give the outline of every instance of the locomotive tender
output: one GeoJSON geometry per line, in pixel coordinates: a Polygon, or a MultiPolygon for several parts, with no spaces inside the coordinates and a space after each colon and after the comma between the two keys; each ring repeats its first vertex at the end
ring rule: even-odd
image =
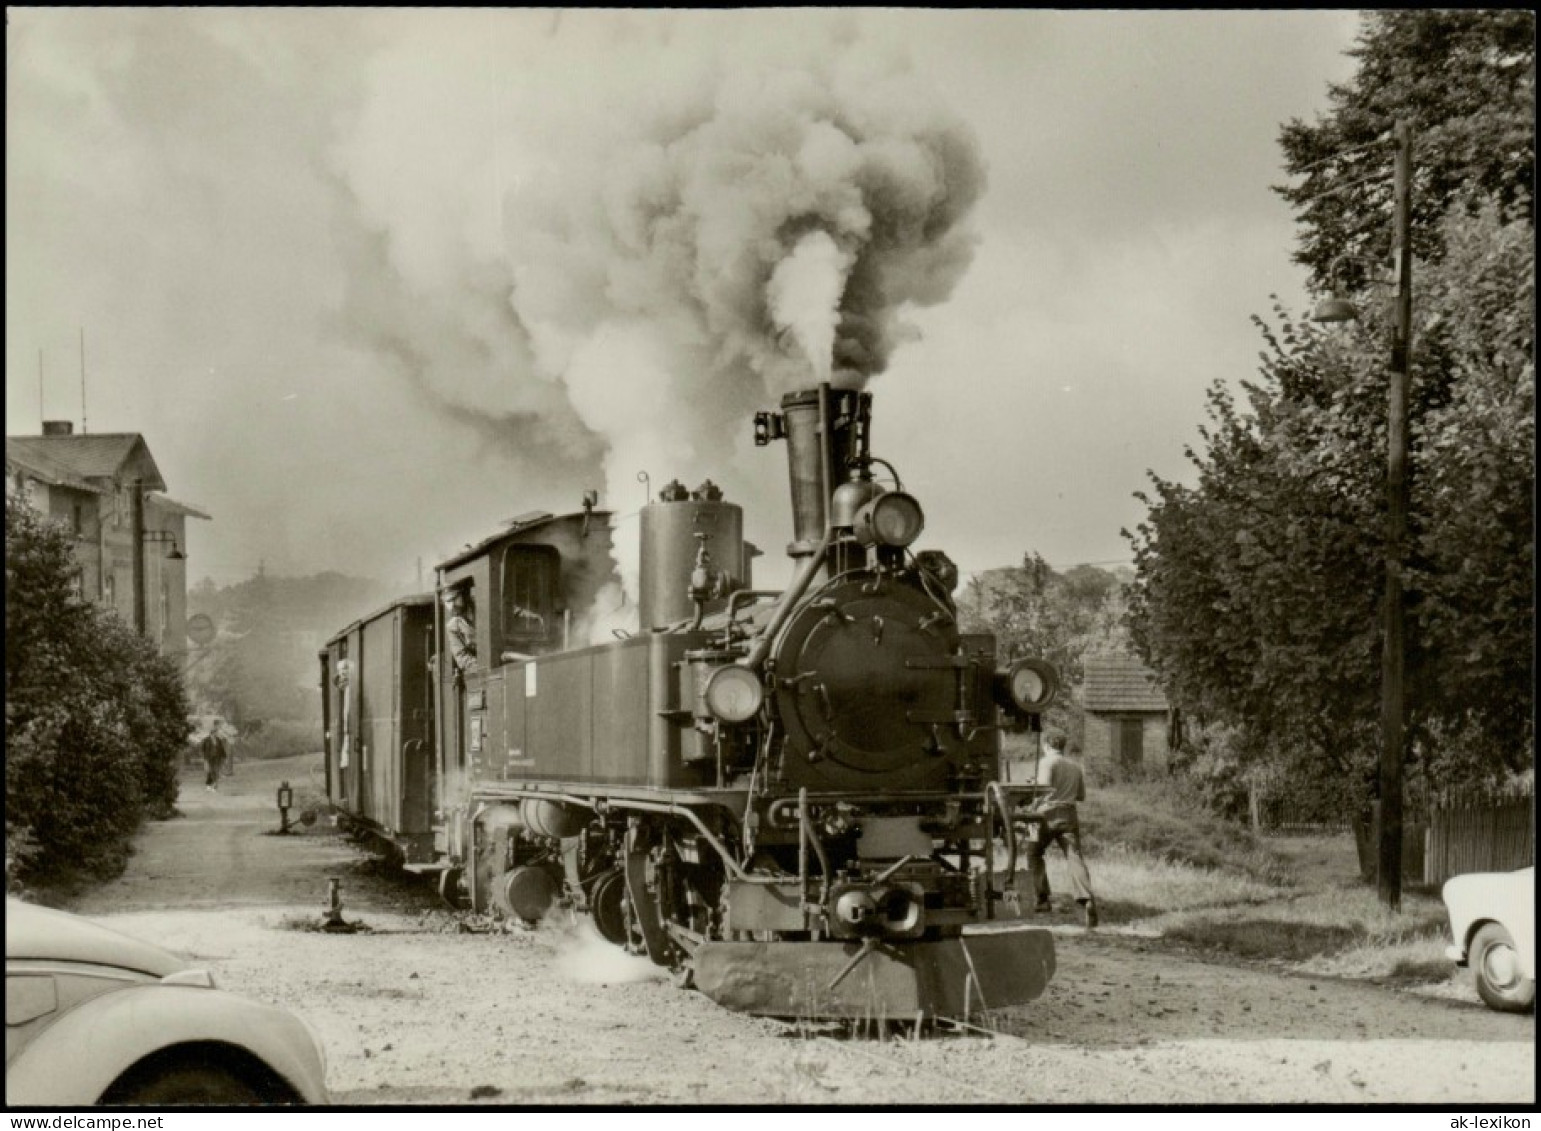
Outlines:
{"type": "Polygon", "coordinates": [[[823,386],[784,397],[780,412],[756,415],[756,443],[787,442],[794,524],[794,579],[783,592],[752,589],[741,511],[708,482],[694,493],[672,483],[640,512],[639,632],[587,645],[586,617],[602,588],[616,581],[609,516],[588,496],[581,513],[527,515],[437,566],[437,596],[469,593],[476,661],[462,670],[453,657],[444,601],[428,594],[406,597],[334,636],[321,654],[328,796],[343,818],[391,842],[409,869],[435,874],[449,902],[535,921],[564,897],[611,942],[645,954],[727,1007],[772,1016],[819,1018],[953,1018],[1038,997],[1055,968],[1052,935],[1038,928],[963,933],[993,918],[998,900],[1011,897],[1017,838],[1035,789],[998,782],[1001,730],[1033,726],[1059,688],[1053,667],[1032,659],[998,670],[993,636],[961,632],[952,595],[957,569],[938,551],[910,552],[924,517],[890,465],[870,453],[871,394],[823,386]],[[1009,857],[1004,873],[994,871],[999,846],[1009,857]]]}

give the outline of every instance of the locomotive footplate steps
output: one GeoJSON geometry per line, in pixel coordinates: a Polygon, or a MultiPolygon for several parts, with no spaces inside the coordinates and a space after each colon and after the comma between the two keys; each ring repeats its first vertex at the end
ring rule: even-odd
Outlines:
{"type": "Polygon", "coordinates": [[[901,947],[863,947],[861,943],[805,942],[704,942],[693,952],[694,986],[721,1006],[738,1011],[773,1017],[847,1019],[942,1017],[965,1019],[982,1009],[994,1009],[1031,1002],[1044,991],[1056,967],[1052,934],[1042,929],[1024,929],[907,944],[901,947]]]}

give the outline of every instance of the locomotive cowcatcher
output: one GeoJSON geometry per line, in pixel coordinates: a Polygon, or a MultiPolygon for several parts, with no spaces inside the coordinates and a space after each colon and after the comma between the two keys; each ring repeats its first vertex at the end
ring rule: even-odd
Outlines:
{"type": "Polygon", "coordinates": [[[876,1019],[955,1018],[1036,998],[1054,971],[1053,937],[1043,929],[964,930],[990,921],[1014,882],[1016,843],[1036,789],[997,781],[1002,729],[1031,727],[1059,689],[1054,668],[1032,658],[998,668],[993,636],[962,632],[952,596],[958,571],[940,551],[912,552],[924,515],[889,463],[870,453],[871,394],[823,386],[785,396],[779,411],[756,415],[756,443],[786,441],[793,508],[793,580],[784,591],[755,590],[740,509],[709,482],[693,493],[673,482],[640,512],[639,630],[587,644],[617,580],[610,517],[591,494],[576,514],[530,513],[437,566],[436,593],[408,596],[336,634],[321,654],[328,796],[344,819],[391,842],[409,869],[435,874],[449,902],[534,921],[565,900],[613,943],[650,957],[728,1008],[773,1016],[876,1019]],[[442,598],[464,595],[465,620],[442,598]]]}

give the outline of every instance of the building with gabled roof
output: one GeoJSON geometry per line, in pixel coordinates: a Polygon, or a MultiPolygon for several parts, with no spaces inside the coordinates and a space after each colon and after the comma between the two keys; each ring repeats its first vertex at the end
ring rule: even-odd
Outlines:
{"type": "Polygon", "coordinates": [[[167,488],[142,436],[137,433],[113,433],[90,435],[75,435],[69,422],[46,422],[43,436],[7,436],[7,457],[15,450],[20,456],[40,455],[84,480],[97,482],[142,479],[146,490],[163,491],[167,488]]]}
{"type": "Polygon", "coordinates": [[[46,421],[41,436],[6,436],[5,446],[7,490],[20,494],[32,507],[68,526],[75,537],[75,584],[82,596],[113,608],[126,622],[133,623],[136,591],[145,596],[145,632],[165,654],[178,652],[186,648],[186,518],[211,519],[204,510],[165,496],[166,485],[143,437],[139,433],[74,434],[71,422],[46,421]],[[136,485],[143,494],[143,577],[135,576],[134,531],[134,492],[136,485]]]}
{"type": "Polygon", "coordinates": [[[1110,652],[1090,655],[1083,660],[1082,707],[1084,712],[1083,757],[1113,770],[1130,771],[1152,767],[1165,769],[1168,750],[1170,706],[1153,672],[1132,655],[1110,652]]]}

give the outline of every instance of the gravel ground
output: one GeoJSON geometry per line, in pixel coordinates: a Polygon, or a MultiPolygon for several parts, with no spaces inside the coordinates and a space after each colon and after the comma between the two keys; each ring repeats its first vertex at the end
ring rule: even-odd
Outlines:
{"type": "Polygon", "coordinates": [[[535,931],[485,930],[440,910],[428,884],[393,877],[323,823],[304,835],[279,838],[273,799],[278,780],[306,783],[311,759],[242,765],[217,795],[207,793],[191,770],[183,780],[182,818],[149,827],[124,878],[75,901],[71,908],[207,963],[225,988],[285,1006],[312,1022],[327,1046],[333,1099],[347,1105],[961,1104],[1520,1103],[1535,1100],[1535,1018],[1493,1014],[1464,994],[1458,999],[1423,996],[1374,985],[1202,961],[1129,933],[1057,928],[1058,972],[1042,1000],[995,1016],[995,1035],[965,1032],[922,1039],[862,1040],[734,1014],[672,984],[662,972],[603,943],[583,921],[548,922],[535,931]],[[332,876],[342,879],[345,917],[367,929],[341,936],[315,931],[332,876]]]}

